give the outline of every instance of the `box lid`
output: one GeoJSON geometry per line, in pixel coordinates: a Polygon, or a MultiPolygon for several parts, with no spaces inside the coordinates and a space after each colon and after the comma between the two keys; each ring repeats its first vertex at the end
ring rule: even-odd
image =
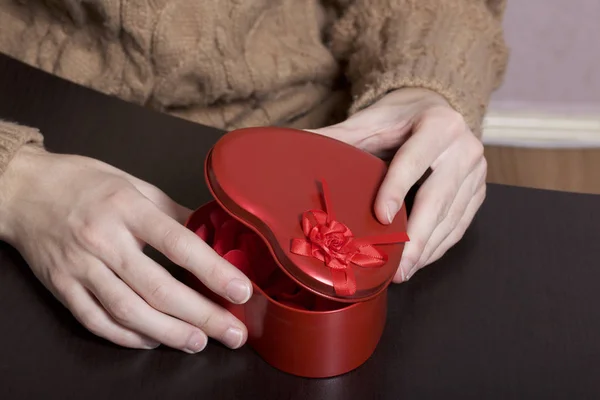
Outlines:
{"type": "Polygon", "coordinates": [[[206,181],[216,201],[231,215],[254,231],[265,240],[279,267],[301,286],[319,295],[341,302],[364,301],[377,295],[387,287],[397,270],[407,237],[406,232],[407,215],[404,204],[391,225],[381,224],[374,215],[373,207],[378,189],[385,175],[387,167],[383,161],[372,155],[340,141],[301,130],[268,127],[239,129],[224,135],[215,145],[207,156],[205,168],[206,181]]]}

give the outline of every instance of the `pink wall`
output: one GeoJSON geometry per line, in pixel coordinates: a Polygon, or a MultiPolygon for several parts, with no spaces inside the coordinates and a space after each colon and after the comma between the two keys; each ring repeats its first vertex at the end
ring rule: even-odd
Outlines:
{"type": "Polygon", "coordinates": [[[579,107],[600,107],[600,0],[508,0],[508,7],[505,19],[505,37],[511,49],[510,65],[504,85],[493,97],[493,103],[525,103],[528,108],[544,108],[556,103],[579,107]]]}

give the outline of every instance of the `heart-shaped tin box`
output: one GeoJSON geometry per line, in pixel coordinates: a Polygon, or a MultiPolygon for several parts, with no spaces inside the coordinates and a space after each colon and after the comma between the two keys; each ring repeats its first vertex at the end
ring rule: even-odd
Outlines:
{"type": "Polygon", "coordinates": [[[253,281],[253,296],[245,305],[235,305],[213,293],[192,277],[190,285],[230,311],[248,327],[248,344],[267,362],[278,369],[298,376],[319,378],[339,375],[355,369],[369,358],[377,346],[385,324],[387,288],[397,270],[406,240],[406,211],[404,205],[390,225],[378,223],[373,211],[374,200],[387,168],[382,160],[343,142],[305,131],[283,128],[247,128],[230,132],[222,137],[208,153],[205,165],[206,182],[215,200],[197,209],[185,224],[222,256],[245,273],[253,281]]]}

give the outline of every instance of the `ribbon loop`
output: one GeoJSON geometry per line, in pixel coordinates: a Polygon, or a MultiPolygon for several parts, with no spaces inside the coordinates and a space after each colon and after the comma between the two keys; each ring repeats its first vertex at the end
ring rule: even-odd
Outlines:
{"type": "Polygon", "coordinates": [[[387,261],[387,255],[373,246],[375,244],[388,244],[405,242],[409,240],[406,233],[402,233],[359,239],[355,237],[347,226],[335,219],[330,199],[329,188],[325,181],[321,180],[325,210],[311,210],[303,212],[301,224],[305,238],[292,240],[291,247],[291,252],[298,255],[313,257],[323,262],[331,270],[333,286],[336,294],[343,296],[352,296],[356,291],[356,280],[351,264],[367,268],[375,268],[384,265],[387,261]]]}

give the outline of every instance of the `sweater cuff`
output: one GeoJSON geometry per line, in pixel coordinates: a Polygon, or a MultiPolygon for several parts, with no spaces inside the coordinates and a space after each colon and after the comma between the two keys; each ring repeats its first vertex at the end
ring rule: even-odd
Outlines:
{"type": "Polygon", "coordinates": [[[421,0],[417,1],[400,1],[400,6],[394,2],[380,1],[390,5],[385,17],[369,17],[368,13],[356,13],[353,17],[348,13],[333,36],[335,50],[344,55],[348,62],[347,74],[352,84],[353,103],[350,110],[351,114],[369,106],[391,91],[404,88],[422,88],[432,90],[443,96],[456,111],[461,113],[476,136],[481,136],[481,124],[492,92],[500,85],[506,69],[508,53],[503,37],[501,22],[502,11],[489,9],[485,1],[468,0],[438,1],[421,0]],[[367,34],[349,33],[364,26],[367,34]]]}
{"type": "Polygon", "coordinates": [[[43,136],[37,129],[16,124],[0,120],[0,177],[4,173],[8,165],[20,148],[26,145],[31,145],[41,147],[43,147],[43,136]]]}
{"type": "Polygon", "coordinates": [[[349,111],[351,115],[371,105],[392,91],[404,88],[419,88],[431,90],[439,94],[459,113],[463,116],[471,129],[477,136],[481,136],[481,126],[488,100],[486,94],[488,92],[473,84],[469,83],[465,78],[448,71],[441,75],[431,64],[432,60],[423,60],[423,64],[430,68],[411,68],[401,67],[394,71],[383,73],[375,72],[366,77],[354,91],[354,99],[349,111]]]}

